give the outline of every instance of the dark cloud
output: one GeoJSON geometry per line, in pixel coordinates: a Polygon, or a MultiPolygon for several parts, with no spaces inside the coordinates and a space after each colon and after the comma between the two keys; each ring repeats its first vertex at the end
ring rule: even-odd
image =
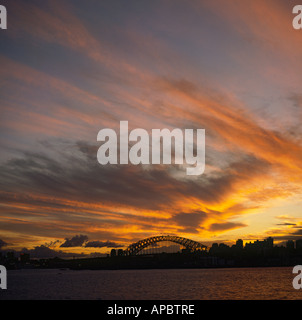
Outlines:
{"type": "Polygon", "coordinates": [[[1,239],[0,240],[0,249],[2,249],[5,245],[6,247],[7,243],[1,239]]]}
{"type": "Polygon", "coordinates": [[[103,248],[103,247],[112,248],[118,248],[123,247],[123,245],[110,241],[90,241],[86,243],[85,246],[86,247],[103,248]]]}
{"type": "Polygon", "coordinates": [[[241,223],[228,222],[224,222],[222,223],[214,223],[210,226],[210,230],[213,231],[223,231],[238,228],[247,226],[245,224],[241,223]]]}
{"type": "Polygon", "coordinates": [[[302,227],[298,227],[297,229],[299,229],[295,231],[291,234],[294,236],[302,237],[302,227]]]}
{"type": "Polygon", "coordinates": [[[21,253],[29,253],[31,258],[39,259],[56,258],[54,257],[62,258],[82,257],[86,256],[83,254],[67,253],[62,251],[58,251],[50,248],[44,245],[40,245],[42,246],[37,246],[33,249],[22,248],[21,253]]]}
{"type": "Polygon", "coordinates": [[[191,233],[198,233],[197,229],[203,221],[207,218],[207,214],[205,212],[199,211],[195,211],[197,212],[183,213],[178,213],[174,215],[171,219],[173,222],[182,227],[183,227],[182,232],[191,233]]]}
{"type": "MultiPolygon", "coordinates": [[[[14,197],[19,193],[24,195],[24,185],[26,185],[26,192],[41,195],[58,198],[66,198],[70,200],[92,203],[98,203],[117,204],[139,208],[158,210],[164,206],[169,207],[181,198],[196,198],[206,203],[218,203],[224,200],[230,193],[234,192],[238,182],[245,182],[250,178],[267,172],[268,164],[254,157],[248,156],[232,163],[219,173],[203,175],[195,179],[185,179],[186,175],[184,170],[184,179],[177,178],[168,171],[166,166],[150,166],[146,168],[140,165],[116,165],[100,166],[96,160],[96,146],[82,141],[69,145],[73,148],[75,153],[71,154],[60,149],[56,151],[62,158],[61,162],[44,154],[36,153],[24,153],[22,158],[12,159],[1,167],[2,177],[0,187],[8,192],[14,192],[14,197]]],[[[4,201],[8,193],[0,195],[4,201]]]]}
{"type": "MultiPolygon", "coordinates": [[[[63,238],[66,234],[64,229],[59,225],[69,224],[70,233],[76,234],[84,231],[78,231],[81,224],[81,230],[88,230],[92,224],[99,223],[108,227],[105,234],[100,235],[99,240],[104,242],[107,238],[117,242],[126,240],[114,231],[114,226],[139,225],[142,230],[154,230],[154,233],[162,232],[170,225],[176,225],[178,232],[191,233],[197,234],[207,217],[205,212],[179,212],[177,204],[181,200],[194,202],[194,199],[203,204],[206,212],[207,206],[221,203],[238,190],[239,185],[248,183],[249,179],[265,174],[269,171],[267,163],[250,156],[240,158],[226,166],[219,172],[207,174],[189,180],[183,170],[184,178],[179,178],[179,174],[175,175],[171,166],[168,171],[166,166],[116,165],[100,166],[95,158],[96,146],[82,141],[75,143],[63,141],[65,143],[52,144],[50,153],[43,153],[31,152],[23,153],[23,157],[13,158],[0,167],[1,176],[0,183],[0,202],[9,204],[10,216],[17,218],[3,224],[1,229],[18,231],[22,233],[47,235],[63,238]],[[145,215],[122,213],[130,207],[139,210],[153,210],[158,212],[165,210],[171,212],[172,218],[149,217],[145,215]],[[31,206],[31,210],[22,209],[31,206]]],[[[61,247],[70,247],[81,246],[89,239],[84,236],[78,236],[72,239],[67,238],[61,247]]],[[[248,208],[239,205],[233,208],[234,212],[227,212],[229,216],[233,213],[237,215],[248,208]]],[[[226,212],[208,212],[208,215],[220,216],[226,212]]],[[[213,226],[214,230],[224,230],[227,226],[213,226]]],[[[175,165],[174,170],[182,170],[175,165]]],[[[89,235],[95,239],[97,234],[89,235]]]]}
{"type": "Polygon", "coordinates": [[[281,240],[285,241],[292,240],[298,240],[302,239],[302,229],[299,228],[299,229],[293,232],[284,234],[284,235],[277,236],[273,236],[274,240],[281,241],[281,240]]]}
{"type": "MultiPolygon", "coordinates": [[[[60,258],[64,259],[73,258],[102,257],[108,256],[107,254],[98,252],[93,252],[85,253],[84,249],[82,253],[78,253],[62,251],[55,248],[50,248],[50,246],[54,246],[60,242],[59,240],[55,240],[33,248],[33,249],[24,248],[20,251],[10,250],[11,251],[15,252],[16,256],[22,253],[26,253],[30,254],[30,257],[34,259],[41,259],[60,258]]],[[[64,243],[59,247],[66,247],[64,248],[75,247],[81,247],[85,249],[85,247],[96,248],[101,248],[105,247],[110,248],[121,248],[124,246],[117,243],[110,241],[94,241],[86,242],[88,239],[88,237],[84,235],[77,235],[69,239],[67,237],[64,243]]],[[[0,240],[0,244],[6,245],[6,243],[2,240],[0,240]]],[[[3,252],[7,252],[8,250],[4,250],[3,252]]]]}
{"type": "Polygon", "coordinates": [[[45,246],[50,248],[50,247],[54,246],[59,243],[60,243],[60,240],[56,240],[54,241],[50,241],[49,243],[45,243],[45,246]]]}
{"type": "Polygon", "coordinates": [[[97,161],[97,156],[98,146],[89,144],[87,142],[83,141],[77,141],[76,144],[76,146],[80,152],[84,154],[90,161],[97,161]]]}
{"type": "Polygon", "coordinates": [[[61,247],[78,247],[82,246],[84,242],[88,240],[88,237],[85,235],[77,235],[69,239],[67,238],[65,238],[65,242],[64,243],[59,246],[61,247]]]}

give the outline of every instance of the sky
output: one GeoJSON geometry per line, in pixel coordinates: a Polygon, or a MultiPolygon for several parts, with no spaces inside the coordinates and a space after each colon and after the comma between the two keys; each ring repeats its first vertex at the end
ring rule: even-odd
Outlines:
{"type": "Polygon", "coordinates": [[[140,239],[163,234],[178,235],[209,245],[214,242],[233,243],[240,238],[247,242],[272,236],[275,243],[302,238],[302,130],[300,125],[302,118],[302,30],[294,30],[292,9],[298,1],[270,0],[241,1],[237,0],[160,0],[148,1],[44,0],[4,0],[0,3],[6,6],[8,15],[8,29],[0,32],[0,250],[25,250],[34,255],[85,255],[108,252],[113,248],[123,248],[140,239]],[[98,132],[105,127],[119,131],[120,121],[129,121],[129,129],[142,128],[149,132],[153,129],[206,129],[206,155],[205,172],[199,176],[187,176],[182,165],[100,165],[97,160],[98,132]]]}

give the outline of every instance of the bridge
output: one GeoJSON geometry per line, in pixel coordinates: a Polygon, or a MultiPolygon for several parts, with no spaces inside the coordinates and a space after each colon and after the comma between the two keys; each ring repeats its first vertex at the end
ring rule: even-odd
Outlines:
{"type": "Polygon", "coordinates": [[[194,251],[199,250],[203,251],[208,250],[206,246],[196,241],[189,239],[181,237],[175,236],[165,235],[167,236],[161,235],[163,236],[156,236],[144,239],[132,244],[124,251],[124,255],[135,255],[147,247],[158,243],[159,242],[166,241],[173,242],[179,244],[183,246],[190,251],[194,251]]]}

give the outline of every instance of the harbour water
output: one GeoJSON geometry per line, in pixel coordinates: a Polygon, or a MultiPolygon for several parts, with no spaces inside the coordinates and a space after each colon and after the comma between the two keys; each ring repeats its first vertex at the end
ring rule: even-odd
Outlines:
{"type": "Polygon", "coordinates": [[[239,268],[217,269],[163,269],[141,270],[81,270],[37,269],[8,270],[7,285],[7,290],[0,290],[0,300],[6,300],[189,300],[293,300],[302,299],[302,289],[297,290],[293,288],[292,281],[295,276],[292,272],[292,268],[286,267],[278,268],[239,268]]]}

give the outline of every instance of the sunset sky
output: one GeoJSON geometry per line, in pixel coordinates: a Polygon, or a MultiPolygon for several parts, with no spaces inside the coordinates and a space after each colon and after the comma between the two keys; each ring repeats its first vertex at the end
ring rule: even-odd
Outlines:
{"type": "Polygon", "coordinates": [[[195,0],[112,1],[80,0],[4,0],[0,3],[6,6],[8,15],[8,30],[0,30],[0,236],[0,249],[29,250],[34,254],[40,250],[50,254],[59,251],[66,254],[108,252],[113,248],[125,248],[134,241],[161,234],[179,235],[209,245],[214,242],[234,243],[239,237],[246,242],[273,236],[275,243],[302,238],[302,31],[292,28],[292,8],[300,1],[282,0],[195,0]],[[118,129],[121,120],[127,120],[130,128],[158,129],[189,128],[206,130],[206,169],[202,176],[187,176],[184,167],[172,165],[100,165],[97,161],[98,133],[101,128],[118,129]]]}

